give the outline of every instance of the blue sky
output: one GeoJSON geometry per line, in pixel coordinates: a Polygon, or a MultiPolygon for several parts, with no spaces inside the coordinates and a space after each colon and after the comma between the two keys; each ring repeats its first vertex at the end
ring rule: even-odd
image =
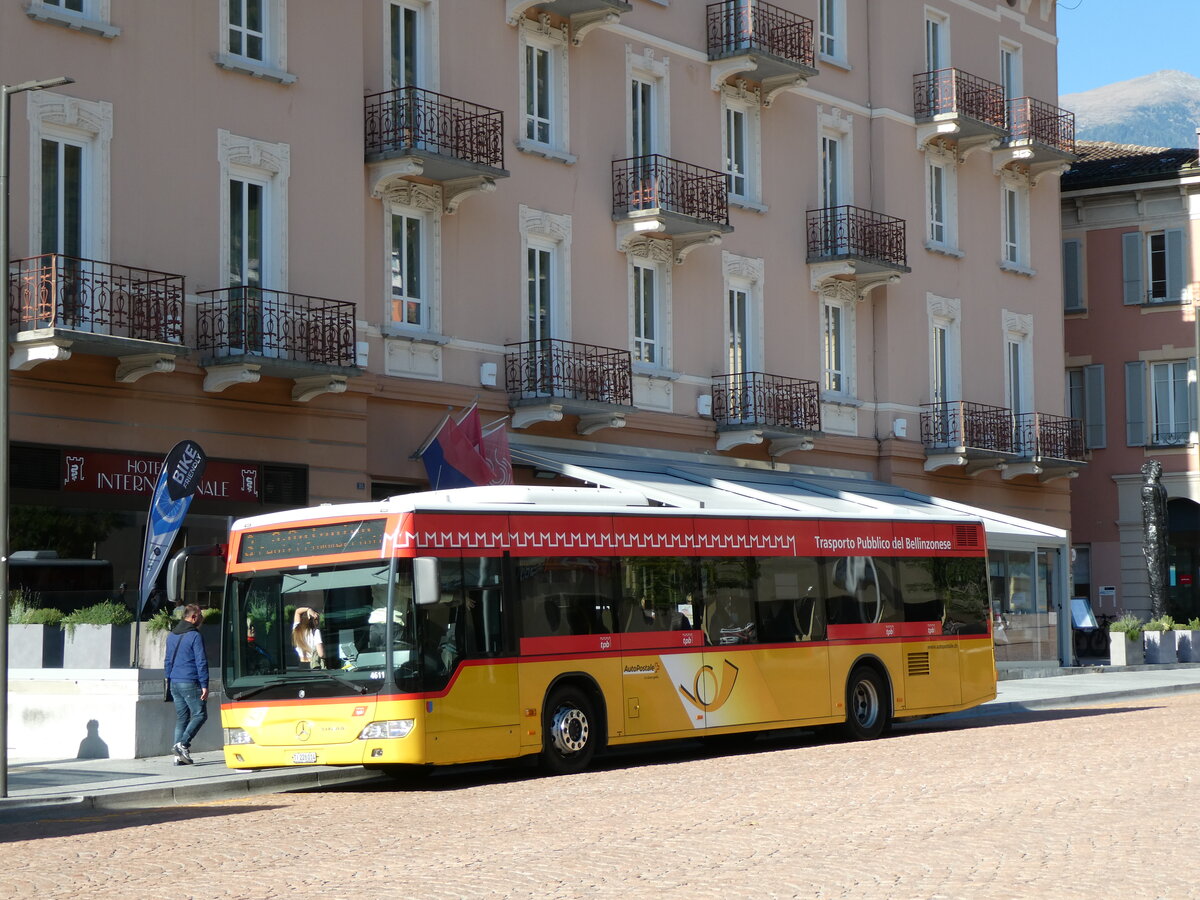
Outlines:
{"type": "Polygon", "coordinates": [[[1199,0],[1058,0],[1057,30],[1059,37],[1059,94],[1076,93],[1164,69],[1177,69],[1200,77],[1200,47],[1197,42],[1196,15],[1200,8],[1199,0]]]}

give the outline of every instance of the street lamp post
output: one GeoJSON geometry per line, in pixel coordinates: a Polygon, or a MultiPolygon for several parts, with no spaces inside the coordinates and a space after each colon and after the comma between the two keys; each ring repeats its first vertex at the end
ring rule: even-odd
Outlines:
{"type": "Polygon", "coordinates": [[[41,90],[71,83],[73,79],[64,76],[40,81],[28,81],[13,85],[0,85],[0,269],[3,273],[3,304],[0,308],[0,349],[4,350],[0,363],[0,797],[8,797],[8,637],[9,595],[8,586],[10,483],[9,476],[9,390],[8,339],[9,321],[8,297],[9,291],[9,160],[10,96],[18,93],[41,90]]]}

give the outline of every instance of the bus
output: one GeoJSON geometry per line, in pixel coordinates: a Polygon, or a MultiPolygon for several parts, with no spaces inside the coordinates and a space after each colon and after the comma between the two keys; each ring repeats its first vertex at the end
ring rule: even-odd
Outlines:
{"type": "Polygon", "coordinates": [[[599,488],[497,486],[401,495],[377,502],[325,506],[242,519],[231,526],[222,644],[224,753],[232,769],[314,765],[364,765],[390,771],[537,756],[553,774],[582,771],[599,750],[638,743],[837,724],[856,740],[878,737],[895,720],[963,710],[996,697],[984,530],[979,520],[854,519],[654,505],[639,493],[599,488]],[[292,632],[300,620],[316,624],[318,640],[307,662],[292,632]]]}

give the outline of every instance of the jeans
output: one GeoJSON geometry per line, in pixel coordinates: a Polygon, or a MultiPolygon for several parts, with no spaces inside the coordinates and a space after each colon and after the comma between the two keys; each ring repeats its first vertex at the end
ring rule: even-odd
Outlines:
{"type": "Polygon", "coordinates": [[[197,682],[179,682],[171,681],[171,687],[177,718],[174,734],[174,742],[189,747],[193,738],[207,719],[206,703],[200,699],[201,687],[197,682]]]}

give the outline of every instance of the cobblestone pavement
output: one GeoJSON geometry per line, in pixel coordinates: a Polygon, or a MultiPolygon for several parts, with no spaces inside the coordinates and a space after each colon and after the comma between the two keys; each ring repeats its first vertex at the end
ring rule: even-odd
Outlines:
{"type": "Polygon", "coordinates": [[[1195,739],[1200,693],[998,719],[918,723],[877,742],[847,745],[809,734],[757,744],[750,752],[715,754],[688,744],[615,757],[578,776],[550,778],[519,767],[462,772],[396,787],[267,796],[158,810],[103,812],[33,824],[0,825],[0,897],[162,898],[589,897],[1043,898],[1050,897],[1180,898],[1200,895],[1200,877],[1188,860],[1200,837],[1200,744],[1195,739]]]}

